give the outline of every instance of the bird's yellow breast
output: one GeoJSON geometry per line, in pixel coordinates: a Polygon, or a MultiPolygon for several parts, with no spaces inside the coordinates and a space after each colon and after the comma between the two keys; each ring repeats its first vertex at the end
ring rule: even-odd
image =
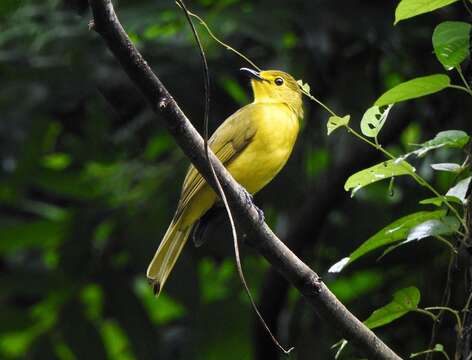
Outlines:
{"type": "Polygon", "coordinates": [[[291,153],[299,131],[299,122],[296,114],[287,106],[281,103],[261,103],[256,105],[258,109],[253,115],[251,119],[256,130],[255,136],[250,143],[235,160],[228,165],[228,170],[239,183],[245,187],[248,192],[253,193],[257,192],[273,179],[286,163],[291,153]]]}

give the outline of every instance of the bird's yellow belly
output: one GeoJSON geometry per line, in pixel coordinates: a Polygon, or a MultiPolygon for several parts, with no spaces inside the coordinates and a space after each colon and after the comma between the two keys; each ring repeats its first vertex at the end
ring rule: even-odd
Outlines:
{"type": "MultiPolygon", "coordinates": [[[[280,108],[276,114],[272,114],[268,113],[258,124],[256,133],[250,144],[244,149],[240,155],[230,162],[227,168],[236,181],[240,183],[249,193],[255,194],[271,181],[283,167],[287,161],[290,155],[297,137],[299,126],[298,120],[295,115],[287,111],[287,113],[281,113],[280,108]]],[[[216,195],[212,189],[206,184],[202,188],[194,197],[183,214],[182,223],[183,227],[193,224],[197,220],[210,208],[212,207],[216,200],[216,195]]]]}
{"type": "MultiPolygon", "coordinates": [[[[239,157],[229,164],[228,169],[233,176],[249,193],[253,194],[259,191],[273,179],[286,163],[292,150],[296,137],[296,133],[295,129],[290,129],[294,124],[286,123],[282,123],[280,127],[275,127],[258,129],[254,139],[239,157]]],[[[295,124],[298,128],[298,123],[295,124]]]]}

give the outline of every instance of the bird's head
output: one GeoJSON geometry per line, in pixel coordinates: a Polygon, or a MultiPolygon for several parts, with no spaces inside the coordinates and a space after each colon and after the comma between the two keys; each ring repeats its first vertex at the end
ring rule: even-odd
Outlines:
{"type": "Polygon", "coordinates": [[[254,95],[254,102],[268,102],[285,103],[297,113],[299,117],[302,117],[302,93],[295,79],[290,75],[284,72],[276,70],[257,71],[243,67],[241,70],[251,77],[251,83],[254,95]]]}

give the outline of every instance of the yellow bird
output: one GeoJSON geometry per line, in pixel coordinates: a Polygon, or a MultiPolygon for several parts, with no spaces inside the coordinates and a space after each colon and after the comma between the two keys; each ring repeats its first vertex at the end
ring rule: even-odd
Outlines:
{"type": "MultiPolygon", "coordinates": [[[[224,121],[209,139],[209,147],[237,181],[251,194],[255,194],[272,180],[286,163],[291,153],[299,131],[299,123],[303,115],[301,90],[293,77],[281,71],[271,70],[258,72],[247,68],[242,68],[251,78],[254,101],[240,109],[224,121]]],[[[160,293],[184,246],[195,224],[217,202],[217,196],[196,169],[191,164],[184,180],[180,198],[176,212],[147,270],[147,276],[152,283],[155,292],[160,293]]]]}

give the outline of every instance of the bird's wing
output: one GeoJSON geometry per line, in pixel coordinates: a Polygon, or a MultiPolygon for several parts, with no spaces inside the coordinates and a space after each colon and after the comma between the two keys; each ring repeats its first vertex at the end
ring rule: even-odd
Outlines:
{"type": "MultiPolygon", "coordinates": [[[[226,166],[240,154],[250,142],[256,132],[256,128],[252,119],[257,111],[255,104],[249,104],[239,110],[224,121],[211,137],[208,142],[210,148],[221,162],[226,166]]],[[[205,180],[193,165],[190,166],[185,177],[179,202],[176,213],[177,218],[180,215],[194,195],[200,190],[205,183],[205,180]]]]}

